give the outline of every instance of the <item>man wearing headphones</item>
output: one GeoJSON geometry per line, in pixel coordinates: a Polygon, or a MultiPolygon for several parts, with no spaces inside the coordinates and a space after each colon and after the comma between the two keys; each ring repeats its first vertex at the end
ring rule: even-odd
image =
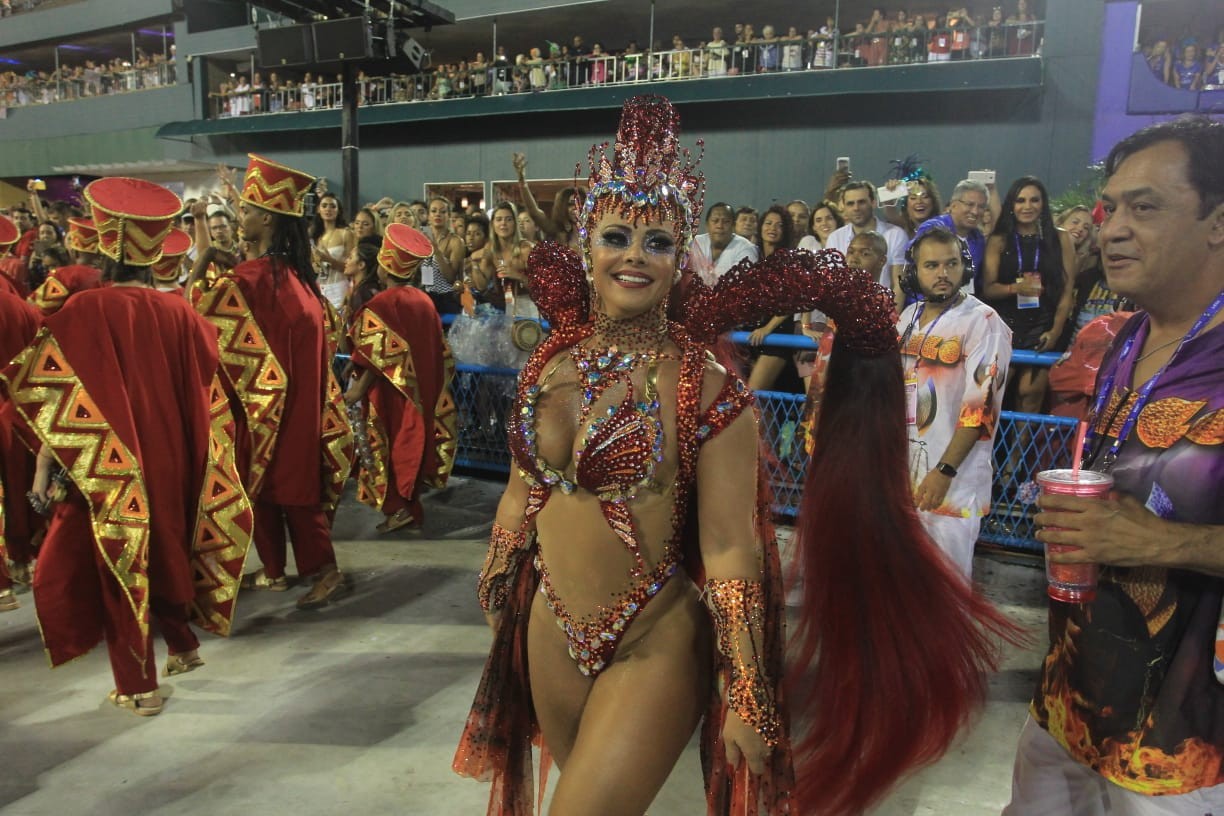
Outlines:
{"type": "Polygon", "coordinates": [[[917,508],[929,534],[968,579],[971,575],[973,552],[983,516],[990,510],[991,453],[1011,351],[1011,332],[994,310],[961,289],[973,277],[972,259],[964,242],[944,226],[933,226],[920,232],[907,247],[902,283],[908,293],[920,299],[903,310],[898,323],[906,388],[911,480],[917,508]]]}

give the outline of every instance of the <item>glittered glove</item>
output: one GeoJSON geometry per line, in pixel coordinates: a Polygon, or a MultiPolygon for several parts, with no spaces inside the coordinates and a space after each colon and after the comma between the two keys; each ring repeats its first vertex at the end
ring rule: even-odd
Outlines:
{"type": "Polygon", "coordinates": [[[495,522],[493,526],[487,555],[479,577],[477,592],[478,600],[482,609],[487,612],[496,612],[505,605],[511,583],[522,560],[527,555],[527,537],[523,531],[511,531],[495,522]]]}
{"type": "Polygon", "coordinates": [[[762,665],[761,648],[764,642],[764,589],[759,580],[733,579],[729,580],[709,579],[705,585],[704,595],[715,626],[718,649],[730,665],[730,680],[726,690],[728,705],[742,720],[753,728],[770,748],[777,744],[780,734],[780,725],[771,683],[762,665]]]}

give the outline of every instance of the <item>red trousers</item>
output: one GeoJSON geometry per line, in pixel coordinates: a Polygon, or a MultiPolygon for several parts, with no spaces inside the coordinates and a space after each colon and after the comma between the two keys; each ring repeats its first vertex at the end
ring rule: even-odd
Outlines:
{"type": "Polygon", "coordinates": [[[36,556],[31,542],[36,533],[42,528],[43,520],[33,509],[25,496],[32,486],[35,469],[34,456],[20,441],[9,423],[0,416],[0,480],[4,487],[5,538],[9,559],[18,564],[27,564],[36,556]]]}
{"type": "Polygon", "coordinates": [[[329,518],[320,506],[293,506],[279,505],[259,500],[255,506],[254,542],[268,578],[279,578],[285,574],[287,560],[286,527],[291,542],[299,576],[306,577],[316,574],[324,567],[337,564],[332,543],[329,518]]]}
{"type": "Polygon", "coordinates": [[[406,498],[398,493],[396,484],[393,479],[388,487],[387,493],[380,509],[383,514],[389,516],[393,515],[406,507],[414,520],[419,523],[423,521],[423,506],[418,496],[406,498]]]}
{"type": "Polygon", "coordinates": [[[420,499],[422,472],[425,458],[425,447],[430,438],[426,433],[425,417],[384,379],[380,379],[370,392],[370,401],[384,422],[389,444],[386,460],[388,484],[386,495],[380,509],[384,515],[391,516],[406,508],[418,524],[422,523],[424,514],[420,499]]]}
{"type": "Polygon", "coordinates": [[[129,695],[157,690],[158,676],[152,639],[154,624],[160,631],[171,655],[197,650],[199,642],[188,624],[188,604],[170,601],[157,595],[157,587],[150,582],[150,626],[144,642],[144,660],[139,659],[138,633],[133,610],[94,540],[88,508],[78,496],[58,505],[42,548],[34,580],[35,605],[48,652],[54,665],[84,654],[105,638],[117,691],[129,695]]]}

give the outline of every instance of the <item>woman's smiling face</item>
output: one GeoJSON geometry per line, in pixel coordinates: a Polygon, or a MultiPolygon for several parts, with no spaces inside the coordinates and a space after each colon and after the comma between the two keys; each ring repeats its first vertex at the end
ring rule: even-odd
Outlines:
{"type": "Polygon", "coordinates": [[[613,212],[602,217],[593,231],[590,250],[593,285],[606,315],[615,319],[628,319],[645,313],[656,307],[668,294],[673,284],[677,267],[677,252],[673,221],[669,220],[631,223],[619,213],[613,212]]]}

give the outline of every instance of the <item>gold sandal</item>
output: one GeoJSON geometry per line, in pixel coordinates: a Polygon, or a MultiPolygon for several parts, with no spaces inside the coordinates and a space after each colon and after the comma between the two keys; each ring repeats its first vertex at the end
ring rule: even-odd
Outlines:
{"type": "Polygon", "coordinates": [[[205,661],[197,653],[192,657],[186,659],[180,655],[173,654],[169,655],[164,669],[163,676],[173,676],[190,672],[205,665],[205,661]]]}
{"type": "Polygon", "coordinates": [[[19,601],[11,588],[0,590],[0,612],[11,611],[18,609],[20,605],[19,601]]]}
{"type": "Polygon", "coordinates": [[[131,695],[122,694],[114,689],[108,696],[108,701],[116,707],[129,710],[138,716],[149,717],[158,715],[162,712],[164,705],[163,699],[158,691],[139,693],[131,695]]]}
{"type": "Polygon", "coordinates": [[[376,526],[376,531],[380,533],[386,533],[393,532],[417,523],[415,519],[407,509],[402,509],[376,526]]]}
{"type": "Polygon", "coordinates": [[[327,605],[347,594],[351,589],[346,577],[333,565],[327,568],[319,575],[310,591],[299,599],[296,604],[299,609],[316,609],[327,605]]]}
{"type": "Polygon", "coordinates": [[[283,592],[288,589],[287,577],[283,575],[274,579],[267,575],[265,567],[260,567],[257,571],[244,575],[241,582],[241,588],[246,589],[283,592]]]}

